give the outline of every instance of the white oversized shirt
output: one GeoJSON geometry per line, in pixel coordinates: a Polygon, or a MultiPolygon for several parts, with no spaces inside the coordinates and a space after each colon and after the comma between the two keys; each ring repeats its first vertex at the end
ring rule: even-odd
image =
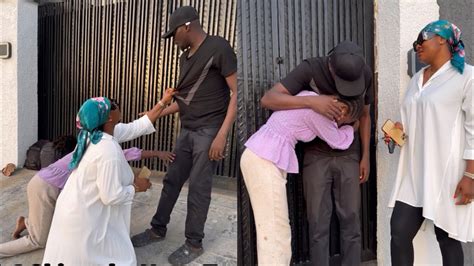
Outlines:
{"type": "Polygon", "coordinates": [[[117,265],[136,265],[136,257],[130,238],[130,218],[132,201],[135,193],[133,185],[134,175],[124,156],[123,152],[118,142],[126,141],[156,131],[148,117],[145,116],[131,123],[115,125],[114,136],[104,133],[100,142],[95,145],[89,144],[77,168],[71,174],[62,192],[58,197],[55,211],[44,254],[43,263],[71,265],[108,265],[113,262],[117,265]]]}
{"type": "Polygon", "coordinates": [[[457,185],[462,177],[465,170],[466,160],[474,160],[474,134],[473,67],[466,64],[462,75],[448,61],[423,85],[423,69],[417,73],[410,81],[405,97],[401,105],[401,117],[405,132],[408,137],[406,143],[401,149],[398,171],[394,189],[389,205],[392,208],[397,200],[415,207],[422,207],[424,217],[433,221],[435,225],[449,233],[450,237],[465,242],[474,240],[474,204],[459,206],[455,205],[454,193],[457,185]]]}

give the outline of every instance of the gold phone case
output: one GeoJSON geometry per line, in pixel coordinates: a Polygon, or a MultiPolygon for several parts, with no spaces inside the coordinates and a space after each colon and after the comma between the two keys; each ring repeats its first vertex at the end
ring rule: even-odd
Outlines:
{"type": "Polygon", "coordinates": [[[150,175],[151,177],[151,172],[145,165],[140,171],[138,175],[138,178],[144,178],[149,179],[150,175]]]}
{"type": "Polygon", "coordinates": [[[404,132],[400,129],[395,127],[395,123],[391,120],[389,119],[388,118],[382,127],[382,131],[384,132],[395,141],[396,144],[400,146],[403,146],[405,142],[405,136],[404,132]]]}

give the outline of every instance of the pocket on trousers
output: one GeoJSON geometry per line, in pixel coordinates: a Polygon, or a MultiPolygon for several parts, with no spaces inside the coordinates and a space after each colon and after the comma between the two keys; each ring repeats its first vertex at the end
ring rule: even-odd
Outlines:
{"type": "Polygon", "coordinates": [[[311,153],[307,153],[304,155],[303,164],[303,168],[305,168],[311,165],[312,165],[319,159],[320,155],[315,154],[311,153]]]}
{"type": "Polygon", "coordinates": [[[357,153],[350,153],[352,154],[344,155],[344,158],[345,156],[348,160],[352,161],[356,161],[354,162],[360,163],[360,155],[357,153]]]}
{"type": "Polygon", "coordinates": [[[217,133],[219,130],[219,128],[204,128],[196,131],[199,135],[207,137],[212,139],[212,140],[216,137],[217,133]]]}

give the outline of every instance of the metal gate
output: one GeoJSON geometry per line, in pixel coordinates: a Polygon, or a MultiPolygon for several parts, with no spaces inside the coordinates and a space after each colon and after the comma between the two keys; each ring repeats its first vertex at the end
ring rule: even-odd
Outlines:
{"type": "MultiPolygon", "coordinates": [[[[139,113],[149,109],[160,99],[165,88],[175,86],[177,81],[179,50],[170,39],[164,41],[160,36],[168,28],[168,19],[171,12],[181,5],[192,5],[198,10],[204,30],[210,34],[225,37],[233,47],[236,41],[236,0],[161,0],[71,0],[55,1],[40,1],[39,14],[39,82],[38,86],[39,108],[39,138],[52,139],[64,134],[76,134],[74,118],[77,111],[84,100],[90,97],[102,95],[117,99],[121,105],[124,121],[131,121],[137,118],[139,113]]],[[[179,130],[179,117],[175,115],[159,119],[156,126],[158,133],[143,137],[123,145],[124,147],[137,146],[144,149],[163,150],[172,150],[179,130]]],[[[226,159],[220,163],[217,171],[217,175],[236,177],[237,150],[235,133],[233,129],[228,143],[226,159]]],[[[148,159],[144,163],[151,168],[162,171],[166,170],[163,163],[156,159],[148,159]]],[[[135,162],[133,166],[139,166],[144,162],[135,162]]]]}
{"type": "MultiPolygon", "coordinates": [[[[373,22],[374,18],[373,1],[361,0],[266,0],[260,1],[240,0],[237,7],[239,68],[238,81],[239,92],[238,97],[238,121],[239,155],[243,150],[243,144],[266,120],[269,114],[267,110],[262,109],[259,102],[265,91],[278,81],[305,58],[325,55],[336,44],[344,40],[351,40],[359,44],[364,50],[367,63],[373,67],[373,22]]],[[[287,187],[292,235],[293,264],[303,264],[309,260],[308,231],[301,175],[289,175],[287,187]]],[[[361,191],[362,203],[361,207],[363,260],[375,259],[376,245],[376,180],[374,135],[372,136],[371,151],[371,177],[368,183],[363,185],[361,191]]],[[[238,184],[239,208],[238,256],[240,265],[255,265],[257,261],[254,222],[249,198],[239,172],[238,184]]],[[[333,264],[337,264],[339,249],[337,218],[332,220],[330,249],[333,264]]],[[[371,106],[372,121],[376,121],[374,110],[377,106],[371,106]]],[[[300,162],[302,154],[301,149],[297,146],[300,162]]],[[[372,125],[372,135],[376,131],[372,125]]]]}

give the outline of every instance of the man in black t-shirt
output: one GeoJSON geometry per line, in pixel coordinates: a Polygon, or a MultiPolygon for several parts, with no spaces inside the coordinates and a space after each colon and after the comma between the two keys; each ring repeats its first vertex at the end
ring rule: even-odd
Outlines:
{"type": "Polygon", "coordinates": [[[179,78],[176,88],[175,102],[162,111],[162,115],[180,112],[181,128],[174,152],[176,156],[175,161],[169,165],[167,173],[163,181],[163,188],[156,212],[151,221],[151,228],[131,238],[135,247],[143,246],[164,239],[172,211],[184,183],[189,179],[188,205],[185,229],[186,243],[168,257],[168,261],[174,265],[180,265],[189,263],[203,253],[202,240],[204,236],[204,227],[211,199],[212,177],[217,165],[217,161],[224,158],[224,151],[228,134],[235,119],[237,106],[237,81],[236,76],[237,66],[236,55],[227,40],[217,36],[210,36],[205,33],[200,25],[198,13],[193,7],[185,6],[174,11],[169,20],[169,31],[164,34],[163,38],[173,37],[173,41],[183,52],[179,60],[180,71],[179,78]]]}
{"type": "Polygon", "coordinates": [[[339,44],[330,52],[328,56],[306,59],[264,95],[261,102],[264,107],[274,110],[305,108],[309,108],[332,119],[338,120],[341,116],[342,108],[336,97],[347,98],[364,97],[365,104],[363,114],[360,118],[360,126],[352,144],[348,149],[343,151],[331,149],[328,144],[318,138],[305,145],[304,164],[302,175],[309,227],[310,254],[312,265],[329,265],[329,230],[333,204],[331,195],[333,191],[336,210],[340,224],[342,265],[360,265],[361,239],[359,214],[360,202],[360,184],[367,181],[369,174],[369,167],[370,153],[369,149],[371,121],[369,112],[370,106],[374,99],[372,85],[372,70],[365,64],[362,49],[354,43],[346,41],[339,44]],[[313,90],[321,96],[305,97],[294,97],[302,90],[313,90]]]}

